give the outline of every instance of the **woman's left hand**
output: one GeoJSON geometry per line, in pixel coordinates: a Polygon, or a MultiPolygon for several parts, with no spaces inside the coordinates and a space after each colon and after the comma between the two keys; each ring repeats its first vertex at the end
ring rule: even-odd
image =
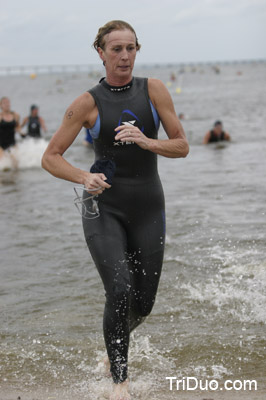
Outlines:
{"type": "Polygon", "coordinates": [[[115,130],[115,132],[118,132],[115,137],[116,142],[117,141],[126,142],[131,142],[135,143],[140,147],[145,150],[148,150],[150,142],[152,139],[146,137],[140,130],[140,129],[134,126],[124,125],[120,125],[122,126],[118,126],[115,130]]]}

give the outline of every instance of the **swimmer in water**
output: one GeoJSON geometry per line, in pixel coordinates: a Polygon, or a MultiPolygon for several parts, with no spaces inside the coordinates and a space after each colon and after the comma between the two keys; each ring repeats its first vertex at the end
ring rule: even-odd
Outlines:
{"type": "Polygon", "coordinates": [[[203,144],[205,144],[223,141],[229,141],[231,140],[230,136],[227,132],[223,131],[223,126],[221,121],[216,121],[214,124],[213,129],[207,132],[203,140],[203,144]]]}
{"type": "Polygon", "coordinates": [[[134,77],[132,74],[137,51],[141,48],[133,27],[124,21],[111,21],[99,29],[94,45],[105,67],[106,77],[101,79],[99,84],[77,98],[67,109],[62,124],[51,140],[43,156],[42,164],[45,169],[55,176],[83,185],[89,193],[98,195],[97,199],[100,216],[90,220],[83,214],[83,227],[87,244],[104,286],[106,298],[103,321],[104,338],[108,356],[105,363],[109,366],[114,386],[109,400],[130,400],[128,377],[128,354],[130,334],[150,314],[154,304],[162,268],[165,242],[165,218],[164,195],[157,169],[157,155],[172,158],[186,157],[189,149],[185,134],[175,111],[173,103],[168,91],[162,82],[156,79],[134,77]],[[117,165],[111,185],[107,183],[107,176],[103,173],[94,173],[79,169],[68,163],[62,156],[83,127],[90,129],[94,145],[95,157],[97,161],[109,160],[117,165]],[[164,139],[157,139],[160,120],[168,137],[164,139]]]}
{"type": "MultiPolygon", "coordinates": [[[[4,151],[9,151],[13,147],[14,147],[16,143],[15,138],[15,133],[20,132],[19,115],[15,112],[11,110],[10,101],[8,97],[2,97],[0,103],[1,110],[0,115],[0,159],[4,155],[4,151]]],[[[12,155],[12,161],[15,167],[17,165],[16,161],[12,155]]]]}
{"type": "Polygon", "coordinates": [[[38,115],[39,109],[36,105],[32,105],[30,109],[30,115],[27,117],[25,117],[21,125],[21,129],[22,128],[26,125],[27,125],[27,134],[29,137],[40,138],[41,136],[41,129],[45,132],[47,132],[46,126],[44,120],[41,116],[38,115]]]}

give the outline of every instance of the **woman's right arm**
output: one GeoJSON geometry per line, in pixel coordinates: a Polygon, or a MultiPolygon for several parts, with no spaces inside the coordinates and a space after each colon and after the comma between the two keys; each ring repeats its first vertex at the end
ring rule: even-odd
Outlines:
{"type": "Polygon", "coordinates": [[[80,184],[92,189],[99,188],[97,191],[92,191],[93,194],[101,194],[105,188],[111,187],[105,181],[106,178],[104,174],[95,174],[75,167],[65,160],[63,156],[64,152],[68,149],[73,142],[84,125],[88,127],[92,125],[90,122],[91,116],[97,112],[96,106],[93,98],[89,93],[85,93],[78,97],[68,108],[65,114],[61,125],[52,138],[42,158],[42,167],[56,177],[80,184]]]}

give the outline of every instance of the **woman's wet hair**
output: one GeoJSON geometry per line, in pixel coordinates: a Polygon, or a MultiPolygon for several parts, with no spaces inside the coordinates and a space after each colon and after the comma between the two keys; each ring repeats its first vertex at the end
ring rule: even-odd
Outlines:
{"type": "Polygon", "coordinates": [[[140,50],[141,45],[138,43],[138,39],[136,35],[136,33],[132,26],[128,23],[124,21],[120,20],[114,20],[107,22],[104,26],[99,28],[97,35],[93,44],[93,47],[97,50],[99,47],[104,50],[105,46],[105,36],[113,31],[118,30],[129,30],[134,33],[134,34],[136,38],[136,47],[137,51],[140,50]]]}

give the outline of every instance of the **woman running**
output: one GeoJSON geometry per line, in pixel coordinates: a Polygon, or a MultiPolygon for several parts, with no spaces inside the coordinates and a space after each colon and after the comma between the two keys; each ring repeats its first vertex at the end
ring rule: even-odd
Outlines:
{"type": "Polygon", "coordinates": [[[0,156],[2,155],[3,151],[8,149],[16,144],[15,139],[15,133],[20,130],[19,121],[19,116],[15,111],[11,111],[10,100],[6,97],[2,97],[0,102],[0,106],[2,110],[0,113],[0,156]]]}
{"type": "Polygon", "coordinates": [[[99,29],[94,45],[106,69],[106,77],[96,86],[76,99],[66,111],[62,124],[51,140],[42,160],[43,167],[55,176],[83,185],[86,190],[83,202],[90,211],[90,200],[84,200],[90,195],[97,195],[99,217],[90,219],[87,213],[83,213],[83,225],[85,237],[90,251],[103,283],[106,297],[103,326],[105,341],[110,369],[114,384],[110,399],[115,400],[130,400],[127,375],[129,338],[131,333],[150,313],[154,304],[162,267],[164,250],[165,228],[164,196],[157,168],[157,154],[171,158],[184,157],[188,154],[189,148],[183,129],[175,112],[172,100],[165,86],[157,79],[138,78],[132,76],[136,53],[141,48],[133,27],[124,21],[111,21],[99,29]],[[116,171],[111,180],[108,170],[94,170],[90,172],[76,168],[64,159],[63,155],[83,127],[90,129],[95,153],[96,164],[101,165],[109,164],[116,171]],[[162,141],[157,138],[160,120],[168,137],[162,141]]]}

